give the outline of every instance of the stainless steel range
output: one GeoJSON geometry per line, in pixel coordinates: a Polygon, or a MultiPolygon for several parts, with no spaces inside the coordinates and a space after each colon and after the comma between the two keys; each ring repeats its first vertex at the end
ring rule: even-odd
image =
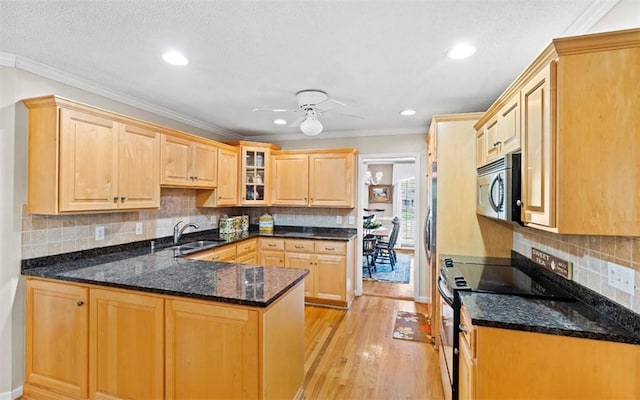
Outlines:
{"type": "Polygon", "coordinates": [[[451,256],[440,259],[440,269],[437,286],[441,299],[440,335],[438,339],[441,353],[441,364],[446,365],[446,374],[442,372],[446,398],[458,399],[458,361],[460,325],[460,291],[468,291],[542,298],[551,298],[559,300],[572,300],[568,294],[558,289],[543,284],[512,265],[510,259],[465,257],[466,256],[451,256]],[[447,391],[448,385],[452,390],[447,391]]]}

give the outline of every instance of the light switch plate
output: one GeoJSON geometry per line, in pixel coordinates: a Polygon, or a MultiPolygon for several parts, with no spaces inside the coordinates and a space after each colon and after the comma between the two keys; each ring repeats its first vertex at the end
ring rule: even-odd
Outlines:
{"type": "Polygon", "coordinates": [[[348,219],[348,223],[351,225],[355,225],[355,216],[349,216],[348,219]]]}
{"type": "Polygon", "coordinates": [[[141,235],[143,232],[143,226],[142,222],[137,222],[135,225],[135,234],[137,235],[141,235]]]}
{"type": "Polygon", "coordinates": [[[608,270],[607,268],[608,276],[608,283],[609,285],[633,296],[635,293],[635,277],[634,270],[630,268],[626,267],[610,262],[608,262],[608,270]]]}
{"type": "Polygon", "coordinates": [[[105,239],[105,230],[104,226],[96,226],[95,229],[95,239],[96,241],[100,241],[105,239]]]}

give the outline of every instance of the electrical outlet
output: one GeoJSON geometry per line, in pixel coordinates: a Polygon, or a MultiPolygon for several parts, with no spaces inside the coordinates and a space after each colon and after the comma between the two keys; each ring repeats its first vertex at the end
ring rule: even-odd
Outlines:
{"type": "Polygon", "coordinates": [[[100,241],[105,239],[105,230],[104,226],[96,226],[95,229],[95,239],[96,241],[100,241]]]}
{"type": "Polygon", "coordinates": [[[336,215],[336,224],[341,225],[343,223],[342,216],[338,215],[337,217],[336,215]]]}
{"type": "Polygon", "coordinates": [[[613,287],[623,291],[633,296],[635,291],[635,274],[633,269],[626,267],[610,262],[608,262],[608,284],[613,287]]]}
{"type": "Polygon", "coordinates": [[[349,215],[348,220],[349,225],[355,225],[355,216],[350,216],[349,215]]]}
{"type": "Polygon", "coordinates": [[[211,225],[215,227],[216,225],[217,227],[218,220],[217,215],[212,215],[210,219],[211,225]]]}
{"type": "Polygon", "coordinates": [[[137,222],[135,225],[135,234],[138,235],[142,235],[143,233],[143,223],[141,222],[137,222]]]}

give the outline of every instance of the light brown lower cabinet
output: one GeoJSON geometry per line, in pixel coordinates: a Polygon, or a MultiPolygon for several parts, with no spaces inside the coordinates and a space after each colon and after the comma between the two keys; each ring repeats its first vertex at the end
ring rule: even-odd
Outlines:
{"type": "Polygon", "coordinates": [[[89,380],[90,398],[108,400],[117,398],[124,399],[162,399],[164,395],[164,300],[160,298],[119,291],[90,288],[89,313],[90,317],[89,334],[89,356],[90,376],[89,380]]]}
{"type": "Polygon", "coordinates": [[[24,396],[30,399],[88,398],[88,365],[89,291],[85,287],[28,279],[26,290],[26,382],[24,386],[24,396]]]}
{"type": "Polygon", "coordinates": [[[471,325],[471,320],[463,307],[461,318],[463,327],[467,332],[460,333],[459,400],[475,399],[508,400],[529,399],[640,399],[640,346],[629,344],[564,336],[471,325]]]}
{"type": "MultiPolygon", "coordinates": [[[[265,266],[283,267],[285,264],[284,239],[278,238],[269,238],[261,237],[259,240],[259,264],[265,266]]],[[[308,276],[305,280],[308,280],[308,276]]]]}
{"type": "Polygon", "coordinates": [[[27,399],[232,399],[303,399],[304,361],[304,286],[299,284],[266,308],[180,298],[27,277],[26,348],[26,380],[23,393],[27,399]]]}
{"type": "Polygon", "coordinates": [[[305,299],[306,303],[321,304],[343,307],[349,307],[354,297],[353,277],[354,273],[354,241],[334,241],[299,239],[286,239],[284,243],[285,251],[285,258],[284,267],[307,269],[311,272],[305,279],[305,299]]]}

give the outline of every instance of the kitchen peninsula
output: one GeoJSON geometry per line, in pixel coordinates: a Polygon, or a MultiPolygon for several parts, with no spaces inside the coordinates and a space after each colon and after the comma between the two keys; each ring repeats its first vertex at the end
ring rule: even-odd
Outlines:
{"type": "MultiPolygon", "coordinates": [[[[158,245],[156,249],[130,244],[98,249],[23,261],[23,274],[27,276],[27,342],[25,395],[33,399],[130,398],[302,398],[304,371],[304,281],[308,270],[204,261],[185,258],[173,247],[158,245]]],[[[219,241],[218,246],[229,245],[231,241],[219,241]]]]}

